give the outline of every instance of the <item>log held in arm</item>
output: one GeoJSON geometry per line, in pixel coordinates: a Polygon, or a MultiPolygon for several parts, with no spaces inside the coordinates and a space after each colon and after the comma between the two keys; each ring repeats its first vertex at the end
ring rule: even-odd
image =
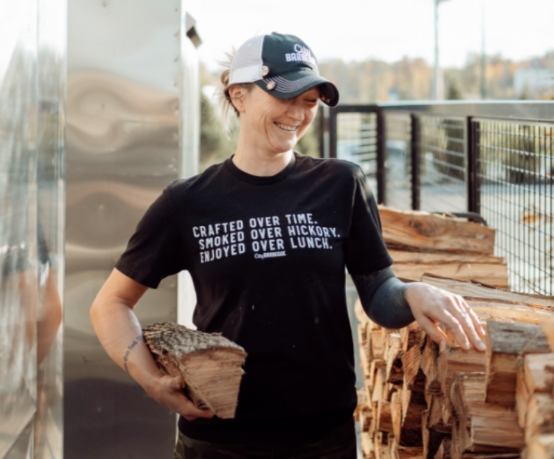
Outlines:
{"type": "Polygon", "coordinates": [[[247,356],[243,348],[229,340],[219,334],[211,334],[189,329],[183,326],[170,322],[164,322],[145,327],[143,331],[145,341],[162,370],[173,376],[182,375],[185,381],[187,394],[198,408],[209,408],[219,417],[223,419],[234,418],[237,404],[239,390],[243,372],[242,367],[247,356]]]}

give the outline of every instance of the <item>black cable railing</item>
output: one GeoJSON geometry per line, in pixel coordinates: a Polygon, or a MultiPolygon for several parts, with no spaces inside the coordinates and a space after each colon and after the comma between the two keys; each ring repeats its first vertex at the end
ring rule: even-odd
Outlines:
{"type": "Polygon", "coordinates": [[[364,105],[340,105],[328,111],[321,134],[329,139],[322,151],[322,156],[346,159],[360,164],[376,194],[379,202],[402,210],[411,209],[462,214],[467,211],[478,215],[497,231],[495,253],[507,259],[510,287],[514,291],[554,295],[554,102],[509,102],[475,103],[419,103],[364,105]]]}

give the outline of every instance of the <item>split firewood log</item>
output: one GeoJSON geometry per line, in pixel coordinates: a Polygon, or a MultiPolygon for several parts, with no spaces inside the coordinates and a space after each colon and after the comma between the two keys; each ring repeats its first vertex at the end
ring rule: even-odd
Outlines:
{"type": "Polygon", "coordinates": [[[170,322],[163,322],[154,324],[143,328],[144,339],[160,368],[166,373],[173,376],[182,375],[185,382],[185,392],[198,408],[210,408],[219,417],[223,419],[234,418],[238,400],[238,395],[243,372],[242,367],[247,356],[245,350],[240,346],[217,333],[211,334],[189,329],[185,326],[170,322]]]}
{"type": "Polygon", "coordinates": [[[460,252],[472,252],[487,255],[493,255],[495,235],[495,230],[480,224],[466,221],[466,220],[431,214],[420,211],[400,211],[379,205],[379,211],[383,229],[383,237],[388,246],[395,248],[437,251],[460,252]]]}
{"type": "Polygon", "coordinates": [[[458,375],[451,387],[451,399],[456,415],[457,421],[453,429],[453,440],[457,449],[462,453],[468,452],[475,453],[485,452],[492,453],[515,453],[525,445],[523,429],[519,426],[515,412],[509,408],[496,404],[479,401],[482,397],[482,389],[486,380],[485,373],[470,373],[458,375]]]}
{"type": "Polygon", "coordinates": [[[539,325],[519,323],[518,324],[487,321],[488,332],[486,338],[487,343],[486,360],[486,375],[487,387],[486,402],[491,403],[496,403],[511,408],[515,408],[516,400],[516,377],[519,357],[528,354],[544,354],[552,352],[548,343],[547,338],[539,325]]]}
{"type": "Polygon", "coordinates": [[[554,434],[548,434],[544,435],[539,435],[533,438],[528,444],[525,452],[523,456],[524,459],[550,459],[554,458],[554,434]]]}
{"type": "Polygon", "coordinates": [[[528,444],[534,436],[545,434],[554,434],[554,402],[551,394],[535,393],[529,396],[525,421],[525,438],[528,444]]]}
{"type": "Polygon", "coordinates": [[[416,280],[420,280],[424,274],[427,276],[432,274],[445,276],[462,281],[469,281],[474,279],[478,279],[482,282],[496,288],[503,289],[508,289],[508,280],[507,265],[498,263],[458,262],[442,263],[435,262],[427,263],[422,262],[406,263],[401,263],[393,258],[394,264],[392,267],[394,273],[398,277],[416,280]]]}
{"type": "Polygon", "coordinates": [[[483,285],[474,281],[469,282],[451,279],[446,277],[430,274],[424,274],[421,280],[426,283],[443,289],[455,294],[461,295],[467,300],[487,300],[492,303],[496,302],[515,305],[525,305],[537,309],[554,310],[554,297],[531,294],[524,294],[497,289],[483,285]]]}
{"type": "Polygon", "coordinates": [[[360,435],[362,456],[365,459],[369,459],[370,457],[374,457],[373,452],[374,445],[373,444],[373,435],[366,431],[362,431],[360,435]]]}
{"type": "Polygon", "coordinates": [[[439,378],[441,386],[441,390],[443,394],[450,394],[451,385],[457,374],[461,373],[486,372],[486,357],[485,353],[474,350],[465,351],[461,347],[454,343],[449,343],[440,347],[440,353],[437,361],[439,378]]]}

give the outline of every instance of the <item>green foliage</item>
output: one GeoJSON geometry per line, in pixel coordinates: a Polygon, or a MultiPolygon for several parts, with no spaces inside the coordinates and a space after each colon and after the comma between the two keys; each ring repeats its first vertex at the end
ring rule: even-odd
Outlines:
{"type": "Polygon", "coordinates": [[[447,100],[460,100],[464,98],[458,80],[453,78],[449,78],[448,83],[446,97],[447,100]]]}
{"type": "Polygon", "coordinates": [[[519,100],[529,100],[529,96],[528,91],[529,93],[527,86],[525,86],[519,96],[519,100]]]}
{"type": "Polygon", "coordinates": [[[213,164],[221,162],[231,155],[234,151],[236,146],[236,141],[235,136],[228,136],[225,132],[223,124],[216,112],[213,105],[203,93],[201,93],[201,116],[200,139],[200,170],[202,171],[213,164]]]}

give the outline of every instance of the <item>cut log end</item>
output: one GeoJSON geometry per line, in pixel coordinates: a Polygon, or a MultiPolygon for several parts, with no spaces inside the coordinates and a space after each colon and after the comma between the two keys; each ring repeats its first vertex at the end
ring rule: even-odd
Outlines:
{"type": "Polygon", "coordinates": [[[234,418],[238,401],[238,395],[243,372],[242,368],[247,356],[245,350],[240,346],[219,334],[211,334],[189,329],[185,326],[170,322],[164,322],[151,325],[143,329],[144,340],[158,364],[165,373],[174,376],[181,375],[185,382],[185,392],[197,407],[203,409],[207,408],[211,410],[219,417],[223,419],[234,418]]]}

